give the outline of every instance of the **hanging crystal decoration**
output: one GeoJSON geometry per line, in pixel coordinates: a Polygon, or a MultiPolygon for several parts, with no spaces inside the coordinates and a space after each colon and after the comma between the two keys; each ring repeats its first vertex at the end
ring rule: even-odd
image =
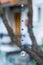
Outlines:
{"type": "Polygon", "coordinates": [[[21,51],[20,55],[23,56],[27,55],[26,54],[26,52],[25,51],[21,51]]]}
{"type": "Polygon", "coordinates": [[[22,13],[24,10],[24,5],[22,3],[21,8],[22,13]]]}

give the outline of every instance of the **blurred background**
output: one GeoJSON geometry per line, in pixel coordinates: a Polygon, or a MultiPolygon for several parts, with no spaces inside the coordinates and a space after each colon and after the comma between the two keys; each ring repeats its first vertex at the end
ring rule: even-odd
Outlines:
{"type": "MultiPolygon", "coordinates": [[[[27,44],[31,49],[32,42],[29,36],[28,29],[26,25],[25,24],[28,20],[28,13],[29,11],[28,0],[0,0],[0,3],[2,3],[2,7],[5,8],[5,15],[10,27],[11,27],[15,35],[18,35],[17,39],[21,42],[22,45],[27,44]],[[18,36],[21,35],[21,37],[18,36]]],[[[0,15],[0,65],[36,65],[36,62],[32,59],[31,58],[25,51],[21,51],[21,50],[18,46],[14,45],[14,46],[9,44],[11,43],[11,38],[9,37],[7,29],[4,23],[3,24],[3,20],[0,15]]],[[[33,23],[32,21],[33,28],[32,28],[38,44],[42,49],[43,45],[43,0],[32,0],[32,4],[33,14],[32,19],[33,23]]],[[[42,50],[43,52],[43,49],[42,50]]]]}

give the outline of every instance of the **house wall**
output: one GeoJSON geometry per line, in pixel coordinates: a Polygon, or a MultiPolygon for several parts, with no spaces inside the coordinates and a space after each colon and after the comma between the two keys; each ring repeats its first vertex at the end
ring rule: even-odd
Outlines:
{"type": "Polygon", "coordinates": [[[33,2],[33,6],[32,4],[33,8],[33,28],[34,34],[38,43],[38,45],[41,45],[41,41],[43,38],[43,0],[32,0],[33,2]],[[38,8],[40,8],[40,12],[39,13],[38,8]],[[39,17],[40,15],[40,19],[39,17]]]}
{"type": "MultiPolygon", "coordinates": [[[[5,26],[1,17],[0,18],[0,34],[7,34],[8,35],[8,31],[7,31],[5,26]]],[[[0,36],[0,45],[4,43],[5,44],[7,44],[11,42],[11,40],[9,36],[3,36],[2,39],[0,36]]]]}

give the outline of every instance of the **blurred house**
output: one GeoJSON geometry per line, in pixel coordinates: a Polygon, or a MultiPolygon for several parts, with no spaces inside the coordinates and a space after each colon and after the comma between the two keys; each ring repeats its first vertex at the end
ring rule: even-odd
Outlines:
{"type": "MultiPolygon", "coordinates": [[[[6,16],[7,21],[8,21],[9,25],[12,28],[15,35],[21,35],[21,38],[18,36],[18,40],[20,40],[23,46],[24,44],[30,44],[31,46],[32,42],[29,36],[27,27],[26,27],[25,22],[28,20],[28,16],[27,15],[29,10],[28,8],[28,1],[27,0],[0,0],[1,3],[2,3],[3,8],[5,8],[5,16],[6,16]]],[[[33,0],[32,3],[34,4],[32,5],[33,6],[33,31],[36,37],[36,39],[39,45],[40,45],[40,42],[41,42],[41,38],[43,38],[43,22],[42,21],[43,21],[43,6],[42,3],[43,3],[42,0],[39,1],[39,0],[37,1],[37,0],[33,0]]],[[[18,49],[18,47],[16,46],[14,47],[13,45],[13,48],[8,46],[3,46],[2,44],[1,49],[2,49],[2,52],[4,50],[4,52],[6,51],[6,52],[10,52],[11,51],[11,52],[14,52],[16,50],[17,51],[17,50],[20,50],[21,51],[20,49],[18,49]],[[15,48],[15,47],[17,47],[15,48]],[[6,49],[7,48],[7,50],[6,49]]],[[[2,18],[0,17],[0,35],[2,33],[2,34],[7,34],[8,35],[8,32],[4,24],[2,18]]],[[[21,61],[21,60],[24,61],[25,57],[26,57],[27,62],[29,62],[30,63],[30,57],[27,59],[28,56],[27,55],[21,58],[20,58],[22,56],[18,55],[18,56],[16,55],[16,58],[14,54],[13,58],[12,58],[12,55],[11,55],[11,57],[10,57],[10,62],[13,61],[11,59],[14,59],[15,60],[15,63],[17,63],[18,64],[18,60],[17,60],[17,57],[19,56],[19,59],[21,59],[19,61],[21,61]],[[15,57],[15,59],[14,58],[15,57]],[[17,62],[16,61],[17,60],[17,62]],[[28,59],[29,59],[29,60],[28,59]]],[[[3,38],[0,38],[0,45],[2,43],[4,44],[5,43],[5,44],[8,44],[11,43],[11,40],[9,36],[6,37],[5,36],[3,38]]],[[[27,65],[27,63],[26,62],[23,62],[23,65],[27,65]]],[[[6,54],[4,55],[4,58],[6,60],[6,57],[5,58],[6,54]]],[[[22,62],[20,62],[21,64],[20,65],[22,64],[22,62]]],[[[32,65],[32,63],[31,64],[32,65]]],[[[3,53],[2,53],[3,54],[3,53]]],[[[11,53],[12,54],[12,53],[11,53]]],[[[9,59],[9,58],[8,58],[9,59]]],[[[11,64],[12,65],[12,64],[11,64]]],[[[16,65],[16,64],[15,65],[16,65]]],[[[30,65],[30,64],[29,64],[30,65]]]]}
{"type": "Polygon", "coordinates": [[[12,1],[8,0],[5,0],[5,2],[1,1],[3,8],[5,8],[5,12],[6,18],[11,28],[12,28],[15,35],[21,35],[21,39],[19,36],[18,39],[19,40],[21,40],[22,45],[26,44],[30,44],[31,46],[32,43],[30,38],[29,37],[28,30],[25,24],[25,23],[28,19],[28,16],[27,15],[29,10],[28,7],[28,0],[22,0],[24,1],[20,0],[10,0],[12,1]],[[9,2],[8,3],[8,1],[9,1],[9,2]],[[12,3],[11,4],[11,2],[12,2],[12,3]],[[27,43],[27,41],[28,41],[28,42],[27,43]]]}
{"type": "MultiPolygon", "coordinates": [[[[5,15],[10,27],[11,27],[15,35],[22,35],[21,36],[21,38],[18,36],[18,40],[20,40],[22,44],[22,45],[27,44],[31,44],[31,40],[30,40],[27,27],[26,27],[25,23],[28,19],[28,18],[27,14],[29,10],[28,7],[28,1],[26,0],[3,0],[5,1],[1,0],[0,1],[2,4],[3,8],[5,8],[5,15]],[[28,42],[27,43],[27,41],[28,41],[28,42]]],[[[9,36],[3,36],[4,37],[0,38],[0,45],[1,55],[1,59],[0,57],[1,61],[1,63],[0,61],[1,65],[3,60],[3,65],[7,65],[5,64],[9,65],[13,65],[13,64],[17,65],[21,65],[22,64],[23,65],[32,64],[31,60],[30,62],[30,56],[26,54],[28,53],[24,53],[24,50],[22,53],[20,48],[19,48],[15,45],[14,44],[13,46],[8,44],[11,43],[11,40],[9,36]],[[9,57],[8,55],[6,60],[6,54],[9,54],[9,57]],[[5,44],[5,45],[4,46],[4,44],[5,44]],[[7,45],[6,46],[6,44],[7,44],[7,45]],[[17,52],[19,53],[16,53],[17,52]],[[21,53],[20,54],[20,52],[21,52],[21,53]],[[12,54],[13,54],[13,55],[12,56],[12,54]],[[27,58],[28,58],[28,59],[27,60],[27,58]]],[[[0,15],[0,35],[2,33],[3,34],[7,34],[8,35],[8,32],[3,22],[3,20],[0,15]]]]}
{"type": "Polygon", "coordinates": [[[43,0],[34,0],[32,1],[33,5],[32,4],[33,8],[33,24],[34,28],[33,28],[35,36],[36,36],[36,39],[38,43],[38,45],[41,45],[41,41],[43,38],[43,0]]]}
{"type": "MultiPolygon", "coordinates": [[[[21,39],[19,38],[17,39],[21,40],[21,43],[23,44],[27,43],[26,44],[32,44],[31,40],[28,33],[28,30],[25,24],[25,21],[29,19],[28,18],[27,14],[29,10],[28,7],[28,0],[3,0],[5,1],[1,0],[0,1],[1,2],[3,7],[4,7],[6,12],[5,11],[6,19],[7,19],[10,26],[12,28],[15,35],[21,35],[21,39]],[[27,42],[28,40],[28,43],[27,42]]],[[[38,0],[34,1],[36,0],[32,0],[33,14],[33,30],[37,40],[37,41],[40,46],[41,40],[43,37],[43,1],[42,0],[38,1],[40,0],[36,1],[38,0]]]]}
{"type": "MultiPolygon", "coordinates": [[[[28,6],[27,6],[27,0],[22,0],[21,2],[20,0],[4,0],[4,1],[3,0],[0,0],[1,3],[4,9],[5,8],[5,16],[6,16],[7,21],[8,21],[9,25],[12,28],[15,35],[22,35],[24,38],[26,34],[25,32],[27,30],[27,28],[25,28],[26,26],[24,25],[24,23],[26,19],[29,19],[27,18],[28,6]],[[24,27],[25,28],[25,31],[24,32],[22,32],[24,27]],[[23,24],[23,27],[22,27],[23,24]],[[24,34],[23,34],[24,33],[24,34]]],[[[9,43],[11,43],[11,40],[9,36],[3,36],[3,37],[0,37],[0,51],[1,51],[1,59],[0,60],[2,60],[0,62],[2,65],[6,65],[6,64],[9,65],[10,62],[10,65],[12,65],[12,61],[16,62],[17,63],[18,61],[16,62],[16,58],[18,58],[18,56],[20,56],[21,57],[20,54],[19,55],[16,55],[16,57],[15,57],[15,55],[14,56],[13,58],[11,58],[12,57],[12,54],[17,54],[16,52],[19,52],[20,53],[21,51],[20,48],[18,48],[16,45],[13,45],[13,46],[9,45],[9,43]],[[11,57],[10,57],[11,59],[10,60],[11,62],[8,61],[8,60],[6,60],[6,54],[10,54],[11,55],[11,57]],[[12,59],[14,59],[13,61],[12,59]],[[3,63],[2,63],[3,60],[3,63]],[[6,45],[6,44],[8,44],[6,45]]],[[[8,32],[3,22],[3,19],[0,17],[0,36],[2,33],[3,35],[5,34],[8,35],[8,32]]],[[[24,41],[23,44],[24,44],[25,40],[23,40],[22,36],[21,39],[19,38],[19,40],[24,41]]],[[[23,64],[26,64],[26,62],[23,62],[23,64]]],[[[8,59],[9,59],[9,56],[8,59]]],[[[27,57],[27,55],[26,56],[27,57]]],[[[25,57],[24,57],[25,58],[25,57]]],[[[30,59],[30,58],[29,58],[30,59]]],[[[30,60],[29,60],[30,61],[30,60]]]]}

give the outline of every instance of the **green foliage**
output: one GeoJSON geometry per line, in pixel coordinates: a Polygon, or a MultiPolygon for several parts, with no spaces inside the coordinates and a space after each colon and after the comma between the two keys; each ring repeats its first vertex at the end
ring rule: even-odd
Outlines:
{"type": "Polygon", "coordinates": [[[36,65],[38,63],[34,60],[32,60],[32,65],[36,65]]]}
{"type": "Polygon", "coordinates": [[[43,47],[43,39],[42,37],[41,43],[41,47],[43,47]]]}
{"type": "Polygon", "coordinates": [[[41,40],[41,44],[40,48],[43,52],[43,37],[41,40]]]}

